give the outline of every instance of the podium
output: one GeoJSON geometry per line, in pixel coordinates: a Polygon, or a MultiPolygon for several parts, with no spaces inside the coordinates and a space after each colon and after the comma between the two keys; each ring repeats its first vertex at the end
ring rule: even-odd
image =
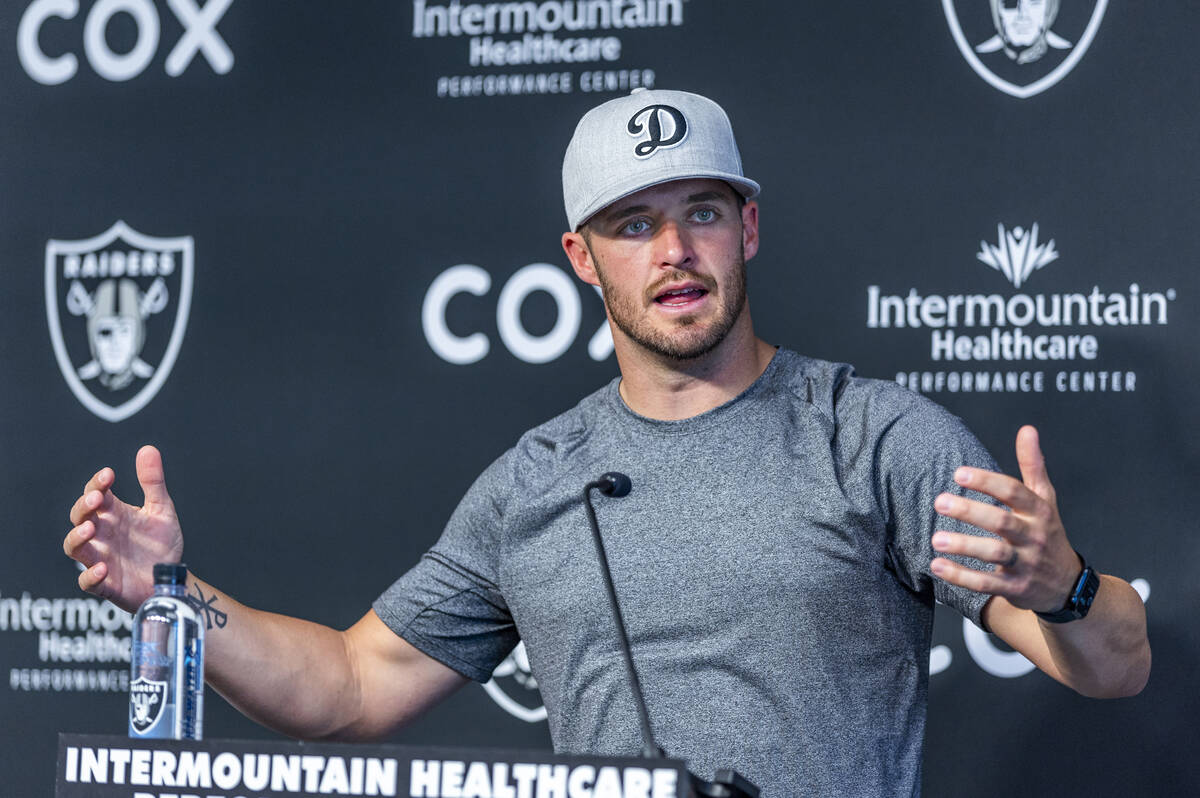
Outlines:
{"type": "Polygon", "coordinates": [[[185,741],[140,741],[123,736],[59,734],[55,798],[323,798],[327,796],[384,796],[396,798],[693,798],[685,766],[681,760],[556,755],[548,752],[385,745],[223,740],[185,741]]]}

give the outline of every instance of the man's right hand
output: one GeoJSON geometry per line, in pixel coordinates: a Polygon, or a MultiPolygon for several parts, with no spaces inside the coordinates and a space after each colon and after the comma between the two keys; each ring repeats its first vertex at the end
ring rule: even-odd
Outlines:
{"type": "Polygon", "coordinates": [[[134,507],[120,500],[112,491],[116,476],[111,468],[103,468],[93,476],[70,511],[70,520],[74,526],[63,541],[64,553],[86,567],[77,580],[81,588],[132,612],[153,592],[153,566],[158,562],[180,562],[183,550],[183,536],[173,503],[166,490],[161,455],[154,446],[143,446],[136,456],[137,477],[144,494],[144,507],[134,507]]]}
{"type": "MultiPolygon", "coordinates": [[[[358,623],[344,632],[298,619],[246,607],[189,572],[189,586],[226,618],[225,624],[208,625],[205,643],[205,679],[230,703],[251,718],[286,735],[303,739],[379,739],[426,710],[469,680],[402,639],[371,610],[358,623]]],[[[144,494],[144,506],[136,507],[119,500],[112,491],[116,475],[107,467],[94,474],[69,514],[74,527],[63,542],[66,554],[86,566],[78,581],[83,589],[132,612],[153,592],[153,564],[179,561],[183,552],[183,537],[174,506],[166,490],[160,452],[147,445],[136,454],[137,475],[144,494]]]]}

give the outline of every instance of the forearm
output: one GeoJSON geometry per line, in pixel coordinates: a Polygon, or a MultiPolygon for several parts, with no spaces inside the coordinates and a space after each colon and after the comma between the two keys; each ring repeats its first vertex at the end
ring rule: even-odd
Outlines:
{"type": "Polygon", "coordinates": [[[1043,621],[1030,611],[1018,609],[1001,596],[995,596],[984,608],[984,622],[989,628],[1056,680],[1089,697],[1112,698],[1135,695],[1143,688],[1149,676],[1151,657],[1146,628],[1145,608],[1139,596],[1127,582],[1112,576],[1102,575],[1100,586],[1087,617],[1066,623],[1056,624],[1043,621]]]}
{"type": "Polygon", "coordinates": [[[1049,653],[1063,677],[1063,681],[1081,693],[1093,697],[1123,697],[1137,694],[1145,685],[1149,675],[1151,661],[1144,604],[1134,589],[1124,580],[1103,574],[1096,597],[1086,618],[1063,624],[1053,624],[1038,619],[1049,653]]]}
{"type": "Polygon", "coordinates": [[[206,627],[205,664],[206,681],[238,710],[255,721],[290,737],[309,739],[337,736],[354,723],[361,709],[360,683],[344,633],[315,623],[249,608],[193,576],[188,576],[188,597],[199,608],[206,627]]]}

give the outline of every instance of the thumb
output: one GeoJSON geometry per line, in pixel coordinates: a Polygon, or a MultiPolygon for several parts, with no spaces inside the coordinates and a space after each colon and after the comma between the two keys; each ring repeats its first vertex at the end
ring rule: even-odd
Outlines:
{"type": "Polygon", "coordinates": [[[153,506],[169,508],[173,513],[173,505],[166,488],[161,453],[153,446],[148,445],[142,447],[138,452],[136,458],[136,469],[138,480],[143,491],[145,504],[148,508],[153,506]]]}
{"type": "Polygon", "coordinates": [[[1048,499],[1053,498],[1053,487],[1048,476],[1037,429],[1027,424],[1018,431],[1016,443],[1017,460],[1024,484],[1041,497],[1048,499]]]}

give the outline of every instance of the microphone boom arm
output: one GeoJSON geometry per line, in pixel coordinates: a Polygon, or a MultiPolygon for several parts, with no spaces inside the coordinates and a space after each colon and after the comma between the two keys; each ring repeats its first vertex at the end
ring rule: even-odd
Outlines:
{"type": "Polygon", "coordinates": [[[591,489],[598,489],[608,495],[618,494],[619,488],[626,488],[621,495],[628,492],[628,476],[622,483],[610,473],[584,487],[583,496],[588,513],[606,590],[612,609],[621,648],[631,680],[642,733],[644,756],[651,758],[662,758],[665,754],[654,741],[638,673],[633,660],[623,615],[612,579],[607,554],[599,530],[598,521],[591,500],[591,489]]]}
{"type": "MultiPolygon", "coordinates": [[[[596,489],[609,496],[620,497],[627,495],[631,489],[631,481],[627,475],[617,472],[607,472],[599,479],[587,484],[583,491],[584,504],[587,510],[594,541],[621,648],[633,691],[634,703],[638,713],[643,741],[643,755],[648,758],[665,758],[665,753],[654,740],[639,676],[633,660],[625,622],[612,579],[609,563],[591,498],[591,490],[596,489]]],[[[759,798],[759,788],[734,770],[723,769],[716,772],[714,781],[709,782],[688,771],[691,795],[697,798],[759,798]]]]}

